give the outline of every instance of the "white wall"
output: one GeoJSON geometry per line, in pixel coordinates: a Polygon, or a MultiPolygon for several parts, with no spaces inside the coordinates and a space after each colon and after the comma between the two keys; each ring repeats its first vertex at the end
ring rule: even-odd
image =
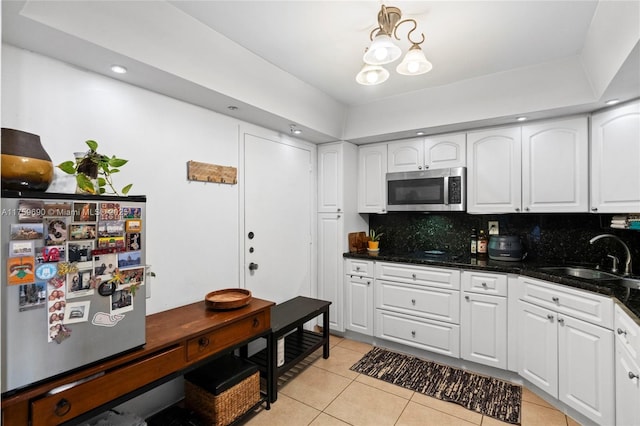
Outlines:
{"type": "MultiPolygon", "coordinates": [[[[115,154],[130,161],[114,179],[120,187],[134,182],[131,194],[145,194],[148,200],[147,229],[147,261],[157,276],[150,279],[151,297],[147,302],[149,314],[201,300],[208,291],[237,286],[239,281],[238,230],[238,186],[186,181],[186,163],[190,160],[237,167],[239,121],[204,109],[79,69],[60,62],[7,45],[2,45],[2,127],[15,128],[40,135],[42,143],[55,164],[73,159],[73,152],[86,150],[85,140],[95,138],[104,154],[115,154]]],[[[63,174],[57,173],[53,188],[68,187],[75,185],[63,174]]]]}

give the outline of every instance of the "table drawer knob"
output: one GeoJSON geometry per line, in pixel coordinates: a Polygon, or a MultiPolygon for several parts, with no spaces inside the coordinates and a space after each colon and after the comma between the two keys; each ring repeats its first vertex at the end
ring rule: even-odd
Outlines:
{"type": "Polygon", "coordinates": [[[259,327],[260,323],[259,319],[258,318],[254,318],[253,321],[253,325],[252,323],[253,328],[255,328],[259,327]]]}
{"type": "Polygon", "coordinates": [[[201,337],[198,341],[200,348],[203,348],[209,345],[210,341],[208,337],[201,337]]]}
{"type": "Polygon", "coordinates": [[[54,412],[55,412],[56,416],[61,417],[66,416],[64,415],[68,414],[71,409],[71,404],[67,399],[63,398],[56,404],[54,412]]]}

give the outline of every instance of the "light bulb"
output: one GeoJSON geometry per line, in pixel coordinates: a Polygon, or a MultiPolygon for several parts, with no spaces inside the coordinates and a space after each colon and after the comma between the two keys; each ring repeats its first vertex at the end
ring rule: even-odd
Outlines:
{"type": "Polygon", "coordinates": [[[384,48],[377,48],[374,53],[377,60],[382,61],[387,57],[387,50],[384,48]]]}
{"type": "Polygon", "coordinates": [[[420,66],[418,62],[412,61],[407,64],[407,68],[409,72],[409,73],[413,74],[417,72],[418,71],[420,66]]]}
{"type": "Polygon", "coordinates": [[[366,73],[366,81],[371,84],[375,83],[378,79],[377,73],[374,71],[370,71],[366,73]]]}

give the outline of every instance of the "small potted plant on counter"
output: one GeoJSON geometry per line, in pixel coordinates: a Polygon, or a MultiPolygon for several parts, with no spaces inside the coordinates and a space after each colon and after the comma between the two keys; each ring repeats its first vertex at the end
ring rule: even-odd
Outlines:
{"type": "MultiPolygon", "coordinates": [[[[101,195],[106,194],[120,195],[113,185],[112,178],[112,174],[120,172],[119,168],[125,165],[129,161],[115,156],[110,157],[97,152],[98,144],[95,140],[87,140],[86,143],[90,150],[85,153],[76,153],[76,161],[66,161],[56,166],[61,170],[76,177],[78,192],[101,195]]],[[[132,187],[131,183],[121,189],[122,195],[126,195],[132,187]]]]}
{"type": "Polygon", "coordinates": [[[378,232],[374,229],[370,229],[369,235],[368,248],[369,251],[378,251],[379,249],[379,241],[380,237],[384,234],[378,232]]]}

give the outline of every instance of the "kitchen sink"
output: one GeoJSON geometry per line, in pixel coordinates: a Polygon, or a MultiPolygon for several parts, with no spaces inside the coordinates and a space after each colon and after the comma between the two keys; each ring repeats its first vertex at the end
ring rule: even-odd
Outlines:
{"type": "Polygon", "coordinates": [[[605,272],[600,270],[583,267],[573,266],[560,266],[556,267],[548,267],[540,268],[542,271],[557,275],[570,276],[584,279],[601,281],[614,280],[619,280],[623,277],[614,274],[605,272]]]}

